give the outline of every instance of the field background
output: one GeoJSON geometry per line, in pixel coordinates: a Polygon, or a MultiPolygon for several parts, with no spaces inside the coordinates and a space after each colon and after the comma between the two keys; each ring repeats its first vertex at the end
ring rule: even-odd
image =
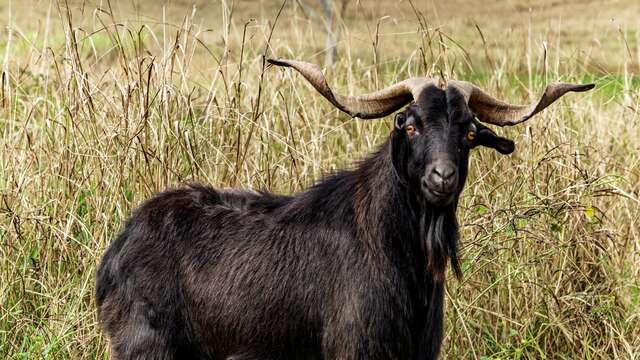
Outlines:
{"type": "MultiPolygon", "coordinates": [[[[0,9],[0,359],[55,359],[108,358],[108,346],[97,325],[93,295],[95,268],[103,252],[134,207],[155,192],[192,181],[289,193],[301,190],[334,169],[350,166],[382,143],[392,127],[390,120],[352,121],[329,105],[296,73],[263,66],[263,55],[300,59],[325,64],[325,23],[317,0],[288,0],[278,18],[279,1],[193,1],[111,0],[93,1],[1,0],[0,9]]],[[[341,93],[357,94],[380,88],[412,75],[436,75],[473,81],[497,96],[520,104],[534,100],[549,81],[597,82],[597,88],[589,93],[570,94],[526,124],[498,131],[515,139],[516,153],[506,157],[487,150],[474,151],[470,166],[471,174],[461,200],[463,280],[447,282],[446,338],[441,357],[448,359],[640,359],[640,131],[639,118],[640,2],[635,0],[451,1],[334,1],[337,59],[325,69],[331,84],[341,93]]]]}

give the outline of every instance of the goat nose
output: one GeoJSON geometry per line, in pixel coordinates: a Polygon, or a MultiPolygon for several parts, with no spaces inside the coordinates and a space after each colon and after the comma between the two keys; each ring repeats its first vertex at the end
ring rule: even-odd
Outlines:
{"type": "Polygon", "coordinates": [[[456,167],[449,161],[439,161],[433,165],[430,177],[432,183],[446,192],[451,191],[455,184],[456,167]]]}
{"type": "Polygon", "coordinates": [[[436,165],[433,170],[435,174],[444,180],[446,180],[450,178],[454,175],[455,171],[455,168],[446,163],[442,164],[443,163],[439,164],[436,164],[436,165]]]}

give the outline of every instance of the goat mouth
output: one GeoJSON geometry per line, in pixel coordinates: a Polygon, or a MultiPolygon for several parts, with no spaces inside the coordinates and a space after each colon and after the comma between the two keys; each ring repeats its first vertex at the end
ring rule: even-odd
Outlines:
{"type": "Polygon", "coordinates": [[[427,201],[434,204],[441,205],[445,205],[449,203],[452,199],[453,191],[443,191],[432,189],[428,187],[424,187],[423,192],[427,201]]]}
{"type": "Polygon", "coordinates": [[[445,192],[432,189],[427,189],[428,191],[437,196],[442,197],[450,196],[451,192],[445,192]]]}

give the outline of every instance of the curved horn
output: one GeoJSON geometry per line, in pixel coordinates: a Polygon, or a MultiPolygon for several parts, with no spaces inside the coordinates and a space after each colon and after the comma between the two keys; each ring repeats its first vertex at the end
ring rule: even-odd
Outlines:
{"type": "Polygon", "coordinates": [[[557,83],[548,85],[539,101],[534,104],[526,106],[520,105],[512,105],[492,97],[476,86],[470,83],[462,81],[449,81],[449,83],[462,91],[466,99],[470,109],[474,112],[480,121],[500,126],[510,126],[518,124],[527,120],[547,107],[568,92],[582,92],[587,91],[595,87],[595,84],[579,84],[557,83]]]}
{"type": "Polygon", "coordinates": [[[277,66],[290,67],[296,70],[306,78],[317,91],[333,104],[337,108],[353,117],[357,117],[363,119],[371,119],[383,117],[392,113],[413,100],[418,98],[419,93],[426,87],[431,84],[435,84],[435,80],[419,77],[410,78],[389,87],[373,93],[356,96],[344,96],[334,93],[328,85],[324,76],[319,66],[311,63],[295,60],[273,59],[267,59],[269,63],[277,66]]]}

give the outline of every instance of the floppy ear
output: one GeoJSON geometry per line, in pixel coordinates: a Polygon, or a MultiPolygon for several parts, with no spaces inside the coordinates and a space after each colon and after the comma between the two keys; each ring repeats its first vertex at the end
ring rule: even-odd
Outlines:
{"type": "Polygon", "coordinates": [[[515,144],[512,140],[502,137],[498,136],[494,131],[487,127],[475,121],[474,122],[476,129],[476,135],[473,141],[472,147],[483,146],[495,149],[502,154],[509,154],[513,152],[515,148],[515,144]]]}
{"type": "Polygon", "coordinates": [[[391,153],[392,163],[395,170],[401,181],[405,184],[408,180],[407,163],[408,161],[410,150],[408,137],[404,129],[405,121],[406,119],[404,113],[399,113],[395,115],[394,124],[394,129],[391,135],[391,153]]]}

